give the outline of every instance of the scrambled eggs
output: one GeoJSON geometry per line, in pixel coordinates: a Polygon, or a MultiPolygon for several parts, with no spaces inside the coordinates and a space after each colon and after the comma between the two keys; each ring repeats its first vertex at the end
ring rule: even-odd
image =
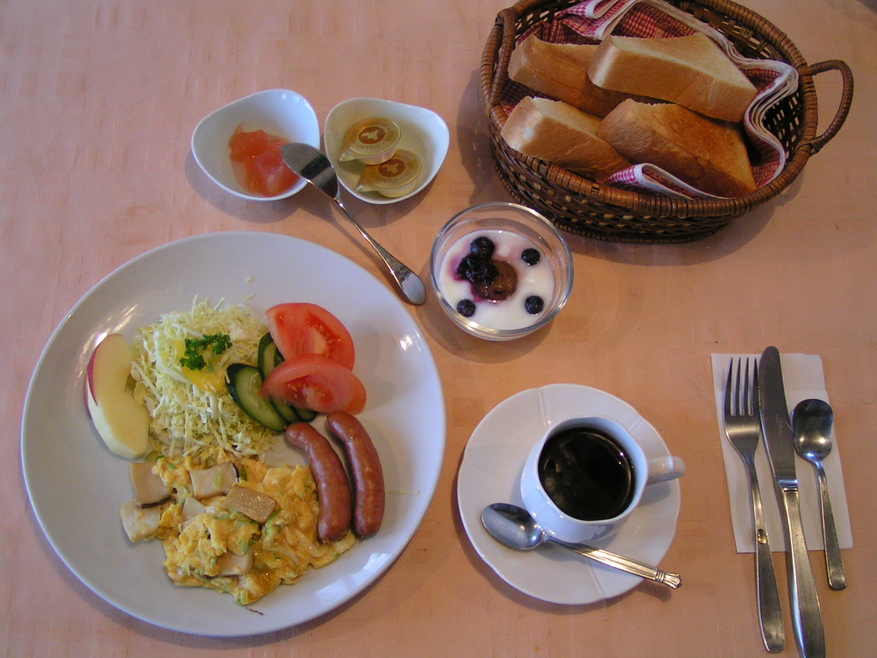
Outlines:
{"type": "Polygon", "coordinates": [[[162,539],[166,553],[165,570],[176,585],[204,587],[231,594],[239,605],[252,604],[282,584],[294,583],[310,566],[318,568],[332,562],[356,542],[352,532],[339,542],[324,544],[317,537],[319,506],[316,487],[310,468],[302,465],[270,467],[254,458],[236,458],[231,454],[218,448],[205,451],[200,457],[158,458],[152,469],[172,491],[170,502],[165,502],[155,531],[143,537],[162,539]],[[264,524],[226,506],[226,493],[197,501],[192,486],[191,472],[227,462],[234,463],[239,479],[233,486],[250,490],[263,499],[268,496],[275,504],[264,524]]]}

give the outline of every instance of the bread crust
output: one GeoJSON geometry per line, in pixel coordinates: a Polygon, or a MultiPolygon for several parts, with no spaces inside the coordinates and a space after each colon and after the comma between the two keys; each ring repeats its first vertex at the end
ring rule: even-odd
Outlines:
{"type": "Polygon", "coordinates": [[[740,70],[710,38],[699,32],[689,36],[668,38],[647,38],[607,36],[597,49],[588,65],[588,75],[593,83],[602,88],[623,92],[640,94],[681,105],[707,116],[727,121],[739,122],[757,93],[756,88],[740,70]]]}
{"type": "Polygon", "coordinates": [[[634,162],[654,164],[704,192],[725,197],[739,196],[752,192],[756,187],[745,143],[739,125],[709,118],[676,104],[649,104],[628,100],[620,105],[602,121],[599,127],[599,135],[608,142],[620,153],[634,162]]]}
{"type": "Polygon", "coordinates": [[[627,93],[601,88],[593,84],[587,74],[588,66],[599,46],[584,44],[556,44],[543,41],[535,35],[530,35],[515,47],[511,55],[508,70],[509,78],[528,87],[535,92],[567,103],[585,112],[602,118],[624,100],[633,96],[627,93]]]}
{"type": "Polygon", "coordinates": [[[510,147],[526,155],[557,164],[589,178],[597,180],[630,166],[630,162],[622,156],[608,143],[598,135],[599,118],[582,112],[566,103],[543,98],[525,97],[512,111],[501,131],[501,136],[510,147]]]}

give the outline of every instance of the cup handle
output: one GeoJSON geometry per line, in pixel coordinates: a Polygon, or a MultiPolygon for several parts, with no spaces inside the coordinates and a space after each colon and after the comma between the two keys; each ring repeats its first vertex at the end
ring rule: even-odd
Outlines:
{"type": "Polygon", "coordinates": [[[686,468],[684,461],[680,458],[673,456],[651,458],[648,463],[649,473],[649,477],[646,483],[647,486],[652,484],[669,481],[680,477],[685,474],[686,468]]]}

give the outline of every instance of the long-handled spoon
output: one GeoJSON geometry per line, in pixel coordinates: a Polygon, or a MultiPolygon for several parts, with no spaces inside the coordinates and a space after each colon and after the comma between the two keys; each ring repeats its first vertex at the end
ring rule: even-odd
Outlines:
{"type": "Polygon", "coordinates": [[[792,414],[792,423],[797,453],[815,467],[819,483],[818,496],[822,519],[822,525],[827,574],[830,587],[835,590],[845,589],[846,585],[845,571],[842,561],[824,467],[822,462],[830,453],[832,449],[831,431],[833,423],[833,411],[827,402],[817,399],[806,399],[797,404],[792,414]]]}
{"type": "Polygon", "coordinates": [[[282,157],[291,170],[306,180],[337,204],[344,214],[363,237],[374,249],[382,259],[405,300],[415,305],[422,305],[426,300],[425,287],[421,279],[411,270],[374,240],[346,209],[340,199],[337,176],[332,164],[324,154],[314,147],[307,144],[297,143],[288,143],[281,148],[282,157]]]}
{"type": "Polygon", "coordinates": [[[554,542],[581,555],[609,566],[668,586],[675,589],[682,585],[681,577],[677,574],[665,572],[623,556],[582,544],[570,544],[554,539],[543,530],[526,510],[514,505],[503,503],[496,503],[484,508],[481,517],[482,523],[489,534],[503,544],[511,548],[525,551],[534,549],[546,541],[554,542]]]}

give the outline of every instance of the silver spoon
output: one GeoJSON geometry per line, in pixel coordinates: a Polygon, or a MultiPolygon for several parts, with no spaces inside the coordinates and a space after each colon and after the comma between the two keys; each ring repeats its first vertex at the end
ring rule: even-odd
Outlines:
{"type": "Polygon", "coordinates": [[[677,574],[666,572],[622,556],[583,544],[569,544],[553,538],[546,533],[526,510],[514,505],[503,503],[496,503],[484,508],[481,517],[482,523],[489,534],[495,539],[510,548],[527,551],[532,550],[547,541],[556,543],[579,554],[612,567],[668,586],[675,589],[682,585],[681,577],[677,574]]]}
{"type": "Polygon", "coordinates": [[[830,453],[832,449],[831,432],[834,418],[832,409],[827,402],[817,399],[806,399],[797,404],[792,413],[792,422],[795,439],[795,448],[798,454],[813,465],[817,472],[819,487],[819,505],[821,512],[827,574],[830,587],[835,590],[845,589],[846,581],[830,499],[827,480],[822,462],[830,453]]]}
{"type": "Polygon", "coordinates": [[[281,148],[282,157],[291,170],[306,180],[335,202],[349,220],[382,259],[405,300],[415,305],[422,305],[426,300],[425,287],[421,279],[411,270],[376,242],[350,214],[344,206],[339,196],[339,187],[336,173],[327,157],[315,147],[300,143],[288,143],[281,148]]]}

